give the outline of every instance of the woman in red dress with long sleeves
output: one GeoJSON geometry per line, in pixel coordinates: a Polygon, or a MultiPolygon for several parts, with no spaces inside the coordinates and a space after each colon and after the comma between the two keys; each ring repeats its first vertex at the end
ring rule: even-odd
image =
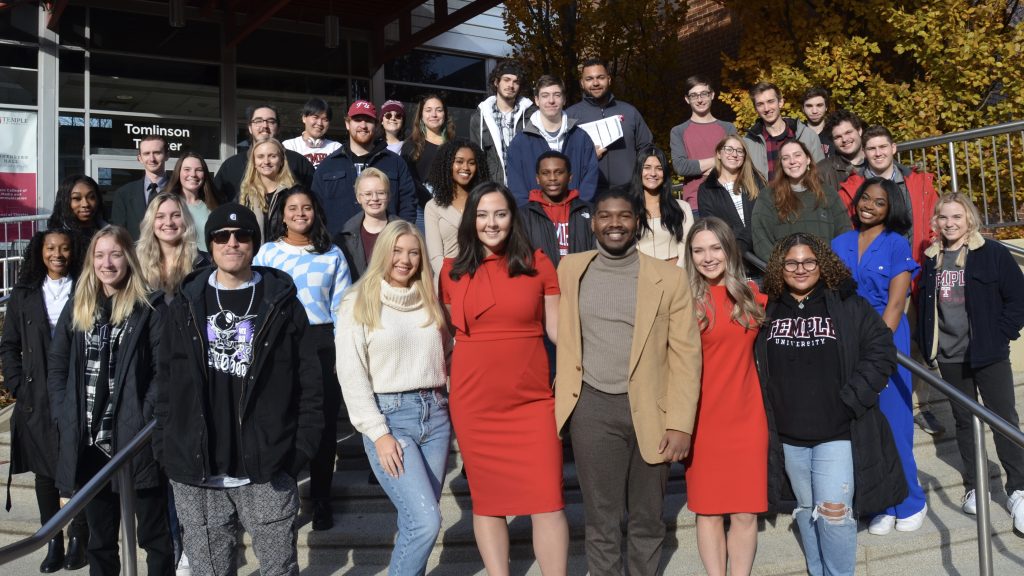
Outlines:
{"type": "Polygon", "coordinates": [[[534,552],[544,576],[565,575],[567,567],[568,531],[562,494],[562,451],[555,427],[554,402],[543,335],[555,343],[559,292],[555,268],[543,252],[533,250],[520,226],[515,199],[504,185],[488,181],[471,190],[458,232],[459,257],[445,260],[440,276],[440,292],[457,335],[452,361],[449,409],[467,473],[473,506],[474,533],[488,575],[503,576],[509,573],[509,540],[506,516],[531,514],[534,552]]]}
{"type": "Polygon", "coordinates": [[[725,575],[727,566],[731,575],[750,574],[757,544],[756,513],[767,511],[767,468],[768,428],[753,352],[754,340],[765,317],[764,306],[767,298],[745,281],[742,262],[732,230],[722,219],[711,217],[698,221],[690,231],[687,242],[686,266],[696,304],[695,308],[701,330],[703,365],[701,390],[690,455],[686,468],[688,506],[696,515],[698,552],[709,575],[725,575]],[[724,515],[730,515],[730,528],[727,536],[724,528],[724,515]]]}

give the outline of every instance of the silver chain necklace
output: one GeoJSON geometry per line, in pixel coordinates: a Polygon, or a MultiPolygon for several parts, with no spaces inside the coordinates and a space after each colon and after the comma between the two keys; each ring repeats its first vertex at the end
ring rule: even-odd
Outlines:
{"type": "MultiPolygon", "coordinates": [[[[248,317],[254,302],[255,292],[255,281],[251,285],[251,291],[250,300],[246,311],[241,317],[248,317]]],[[[214,282],[216,301],[221,312],[225,311],[222,304],[221,305],[219,282],[215,278],[214,282]]]]}

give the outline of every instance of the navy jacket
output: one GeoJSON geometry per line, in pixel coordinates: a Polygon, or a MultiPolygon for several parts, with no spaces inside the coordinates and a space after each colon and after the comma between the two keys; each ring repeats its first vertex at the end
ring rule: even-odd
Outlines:
{"type": "MultiPolygon", "coordinates": [[[[976,369],[1007,359],[1009,355],[1009,341],[1017,339],[1024,324],[1024,277],[1018,264],[1008,250],[997,242],[985,240],[979,233],[973,232],[967,243],[968,250],[964,267],[966,279],[965,304],[970,328],[970,339],[967,350],[968,363],[976,369]]],[[[929,362],[933,364],[938,352],[938,321],[936,291],[937,257],[942,249],[937,242],[926,249],[921,278],[918,333],[920,348],[929,362]]]]}
{"type": "MultiPolygon", "coordinates": [[[[528,120],[523,131],[514,137],[508,149],[508,161],[506,172],[508,186],[520,206],[525,205],[528,201],[530,189],[536,188],[536,162],[540,155],[550,150],[549,145],[537,126],[528,120]]],[[[598,183],[598,165],[593,141],[585,131],[576,127],[577,121],[567,116],[568,128],[562,151],[570,159],[572,176],[568,189],[578,189],[582,199],[589,202],[594,198],[598,183]]]]}
{"type": "MultiPolygon", "coordinates": [[[[354,185],[358,172],[347,147],[344,143],[340,148],[321,162],[314,175],[312,189],[323,206],[326,218],[326,224],[330,237],[335,238],[343,229],[347,221],[362,210],[356,199],[354,185]]],[[[415,222],[417,209],[416,184],[406,162],[402,157],[388,149],[382,140],[371,152],[366,166],[376,168],[387,174],[390,182],[388,213],[411,222],[415,222]]]]}
{"type": "Polygon", "coordinates": [[[584,96],[582,100],[571,106],[566,111],[567,115],[581,123],[588,123],[615,116],[620,116],[623,132],[623,137],[609,145],[603,157],[598,161],[599,169],[599,188],[605,189],[617,186],[625,186],[630,185],[638,153],[653,144],[653,135],[640,112],[630,104],[616,99],[614,95],[609,94],[609,100],[602,106],[590,96],[584,96]]]}

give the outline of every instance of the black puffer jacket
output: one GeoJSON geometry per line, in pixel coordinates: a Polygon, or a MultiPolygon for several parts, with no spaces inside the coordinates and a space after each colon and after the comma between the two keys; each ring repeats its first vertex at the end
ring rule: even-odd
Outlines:
{"type": "MultiPolygon", "coordinates": [[[[276,472],[283,470],[294,476],[317,450],[323,425],[321,369],[306,313],[296,296],[296,288],[288,274],[271,268],[253,267],[262,275],[263,297],[256,305],[257,321],[252,342],[253,357],[245,380],[240,418],[242,455],[246,476],[256,483],[267,483],[276,472]]],[[[213,267],[191,273],[184,281],[180,293],[168,308],[163,344],[158,359],[156,409],[157,426],[153,439],[153,451],[169,478],[182,483],[200,485],[210,476],[208,436],[205,422],[211,412],[208,406],[208,346],[206,332],[207,313],[205,291],[213,267]]]]}
{"type": "MultiPolygon", "coordinates": [[[[840,399],[853,416],[850,429],[855,489],[853,505],[857,514],[878,512],[905,500],[908,489],[889,425],[878,405],[878,395],[887,384],[890,375],[896,368],[896,350],[891,332],[868,302],[856,294],[856,288],[852,281],[838,290],[825,290],[826,307],[832,320],[839,346],[840,369],[844,379],[840,392],[840,399]]],[[[777,510],[782,500],[792,500],[792,491],[786,476],[783,448],[776,432],[775,415],[768,393],[767,330],[761,330],[755,343],[755,354],[769,427],[768,496],[770,509],[777,510]]],[[[766,326],[780,305],[778,301],[768,301],[766,326]]]]}
{"type": "Polygon", "coordinates": [[[51,343],[49,321],[41,287],[17,286],[12,292],[7,308],[0,351],[3,365],[4,385],[16,399],[11,426],[11,459],[10,472],[16,474],[30,471],[51,478],[55,477],[58,448],[58,434],[53,422],[47,384],[47,353],[51,343]]]}
{"type": "MultiPolygon", "coordinates": [[[[118,453],[152,419],[156,393],[153,382],[156,371],[156,353],[160,349],[165,307],[162,292],[156,291],[148,296],[148,304],[138,304],[125,322],[117,353],[114,391],[110,399],[114,412],[113,450],[118,453]]],[[[49,355],[48,389],[52,411],[59,433],[59,452],[56,475],[56,486],[64,495],[75,491],[79,455],[87,446],[85,351],[85,333],[72,329],[71,316],[74,302],[72,298],[67,304],[56,327],[49,355]]],[[[132,459],[131,469],[136,489],[152,488],[161,484],[160,472],[150,452],[143,450],[132,459]]],[[[115,491],[119,490],[116,476],[111,485],[115,491]]]]}

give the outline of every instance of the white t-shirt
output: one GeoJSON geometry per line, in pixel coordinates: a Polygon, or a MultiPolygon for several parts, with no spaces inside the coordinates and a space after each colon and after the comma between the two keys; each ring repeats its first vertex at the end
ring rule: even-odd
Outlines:
{"type": "Polygon", "coordinates": [[[307,158],[314,167],[317,167],[321,161],[341,147],[340,143],[327,139],[320,139],[316,147],[310,146],[310,142],[300,135],[300,136],[287,140],[282,143],[285,148],[296,152],[307,158]]]}

